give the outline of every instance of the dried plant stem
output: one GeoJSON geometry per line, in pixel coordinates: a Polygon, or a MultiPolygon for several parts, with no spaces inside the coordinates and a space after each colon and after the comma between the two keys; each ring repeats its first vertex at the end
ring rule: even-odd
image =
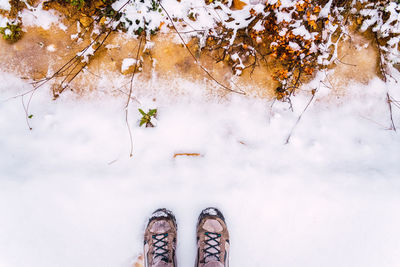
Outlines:
{"type": "Polygon", "coordinates": [[[32,130],[32,128],[29,122],[29,117],[28,110],[25,104],[23,96],[21,96],[21,101],[24,109],[26,122],[29,129],[30,130],[32,130]]]}
{"type": "Polygon", "coordinates": [[[394,130],[396,133],[397,131],[393,118],[392,105],[392,101],[390,96],[388,92],[387,93],[387,101],[389,108],[390,117],[391,123],[391,130],[394,130]]]}
{"type": "Polygon", "coordinates": [[[139,59],[139,56],[143,39],[143,35],[141,35],[140,38],[139,45],[137,50],[136,59],[134,70],[131,77],[130,83],[130,87],[127,99],[127,102],[125,106],[125,120],[127,127],[130,139],[130,157],[134,156],[133,155],[133,140],[132,133],[129,122],[128,118],[129,116],[129,107],[131,100],[133,88],[133,81],[135,74],[136,73],[139,59]]]}
{"type": "Polygon", "coordinates": [[[175,153],[173,157],[174,158],[176,158],[180,156],[196,156],[194,157],[198,156],[202,156],[202,154],[198,153],[175,153]]]}
{"type": "Polygon", "coordinates": [[[304,109],[296,121],[287,138],[285,142],[285,144],[288,144],[290,141],[292,135],[294,131],[301,119],[303,115],[306,111],[312,102],[314,98],[316,93],[316,89],[315,88],[312,92],[312,96],[304,109]]]}

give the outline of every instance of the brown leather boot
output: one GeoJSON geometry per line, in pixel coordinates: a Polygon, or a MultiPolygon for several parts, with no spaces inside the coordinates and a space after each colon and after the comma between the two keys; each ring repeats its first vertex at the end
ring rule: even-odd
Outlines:
{"type": "Polygon", "coordinates": [[[177,231],[177,227],[175,218],[171,211],[164,209],[157,209],[152,215],[145,230],[144,239],[144,257],[145,267],[176,267],[176,257],[175,253],[176,249],[177,231]]]}
{"type": "Polygon", "coordinates": [[[229,235],[225,221],[225,220],[221,212],[215,208],[207,208],[200,213],[197,228],[197,242],[198,252],[195,267],[229,267],[229,235]]]}

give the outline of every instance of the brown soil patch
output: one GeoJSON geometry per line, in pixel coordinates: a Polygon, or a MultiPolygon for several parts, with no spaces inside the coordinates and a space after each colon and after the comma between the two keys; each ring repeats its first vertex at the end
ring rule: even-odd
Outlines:
{"type": "MultiPolygon", "coordinates": [[[[77,32],[75,21],[66,32],[54,27],[47,31],[40,28],[27,28],[21,40],[11,45],[3,40],[0,41],[0,69],[16,73],[21,76],[37,80],[49,76],[82,49],[88,42],[89,38],[79,43],[71,39],[71,35],[77,32]]],[[[159,34],[152,38],[153,47],[140,55],[143,59],[142,70],[138,77],[144,82],[156,78],[167,84],[175,79],[184,79],[192,81],[203,81],[209,79],[203,70],[199,67],[183,45],[178,44],[174,41],[175,33],[159,34]]],[[[113,33],[102,48],[91,61],[87,72],[80,74],[71,86],[74,91],[81,92],[89,90],[95,90],[104,76],[113,77],[122,77],[121,69],[122,61],[126,58],[136,58],[138,40],[127,38],[125,34],[119,33],[113,33]]],[[[234,77],[230,66],[225,62],[216,63],[209,53],[199,51],[195,40],[188,44],[190,49],[196,56],[201,63],[218,81],[235,90],[242,89],[248,94],[264,98],[270,98],[274,96],[277,83],[271,78],[274,67],[263,62],[253,71],[249,68],[243,71],[242,76],[234,77]]],[[[344,41],[339,48],[339,60],[336,64],[334,74],[330,79],[336,90],[342,91],[350,81],[366,83],[376,75],[377,52],[372,44],[366,39],[358,35],[354,35],[351,40],[344,41]]]]}
{"type": "Polygon", "coordinates": [[[374,42],[358,34],[353,34],[351,38],[342,42],[338,49],[338,59],[334,67],[334,73],[329,78],[335,94],[344,94],[347,86],[349,83],[354,81],[366,84],[373,78],[376,77],[378,69],[378,53],[374,42]]]}

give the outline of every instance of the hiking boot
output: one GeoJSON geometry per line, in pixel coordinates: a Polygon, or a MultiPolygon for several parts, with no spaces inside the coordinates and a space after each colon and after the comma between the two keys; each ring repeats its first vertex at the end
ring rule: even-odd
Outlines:
{"type": "Polygon", "coordinates": [[[198,249],[195,267],[229,267],[229,235],[225,221],[225,220],[221,212],[215,208],[207,208],[200,213],[197,228],[197,245],[198,249]]]}
{"type": "Polygon", "coordinates": [[[175,256],[177,232],[177,227],[175,218],[171,211],[164,209],[157,209],[152,215],[147,225],[144,236],[144,259],[145,267],[176,267],[176,256],[175,256]]]}

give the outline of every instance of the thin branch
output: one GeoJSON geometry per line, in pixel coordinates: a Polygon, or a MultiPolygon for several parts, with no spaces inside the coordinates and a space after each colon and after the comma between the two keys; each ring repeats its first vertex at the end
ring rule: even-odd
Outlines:
{"type": "Polygon", "coordinates": [[[397,131],[396,128],[393,118],[392,105],[392,101],[390,96],[388,92],[387,93],[387,101],[389,108],[390,115],[391,125],[391,129],[395,131],[395,132],[397,131]]]}
{"type": "Polygon", "coordinates": [[[360,115],[358,116],[363,119],[364,119],[373,123],[381,127],[382,129],[389,130],[387,126],[385,126],[378,122],[374,120],[373,120],[370,118],[360,115]]]}
{"type": "MultiPolygon", "coordinates": [[[[126,96],[130,96],[129,95],[128,93],[123,91],[124,90],[119,89],[115,89],[110,92],[118,91],[126,95],[126,96]]],[[[130,97],[133,102],[134,100],[137,104],[141,105],[141,103],[136,97],[132,96],[130,97]]]]}
{"type": "Polygon", "coordinates": [[[273,107],[277,99],[275,96],[270,106],[268,120],[268,125],[271,121],[272,114],[273,110],[273,107]]]}
{"type": "Polygon", "coordinates": [[[317,90],[315,89],[313,89],[312,92],[312,96],[304,109],[298,118],[292,129],[287,138],[285,144],[288,144],[293,133],[296,127],[300,121],[303,115],[306,111],[312,102],[316,94],[317,90]]]}
{"type": "Polygon", "coordinates": [[[29,119],[28,110],[24,102],[23,96],[22,95],[21,99],[25,114],[26,123],[27,123],[29,130],[32,130],[32,128],[29,122],[29,119]]]}
{"type": "MultiPolygon", "coordinates": [[[[357,65],[344,62],[340,59],[338,58],[336,58],[336,60],[345,65],[352,66],[353,67],[357,67],[357,65]]],[[[342,59],[344,57],[343,55],[342,59]]]]}
{"type": "Polygon", "coordinates": [[[196,157],[203,156],[202,154],[198,153],[175,153],[173,156],[174,159],[181,156],[196,157]]]}
{"type": "MultiPolygon", "coordinates": [[[[88,49],[96,43],[106,32],[104,29],[96,38],[77,55],[73,57],[60,68],[50,77],[42,79],[38,81],[33,82],[34,88],[26,92],[15,97],[23,96],[32,92],[36,90],[51,80],[55,78],[61,77],[65,77],[61,83],[62,88],[61,92],[65,90],[72,81],[89,63],[84,64],[77,73],[73,75],[72,72],[78,67],[81,62],[80,59],[88,49]],[[67,71],[69,71],[67,75],[62,75],[67,71]],[[65,86],[62,85],[68,80],[65,86]],[[67,80],[69,76],[73,77],[67,80]],[[71,69],[72,66],[72,71],[71,69]]],[[[111,27],[106,36],[102,41],[98,47],[94,50],[93,55],[100,49],[106,40],[112,32],[112,28],[111,27]]],[[[110,24],[116,20],[117,14],[132,0],[127,0],[121,7],[112,18],[108,24],[110,24]]]]}
{"type": "MultiPolygon", "coordinates": [[[[79,75],[88,64],[87,61],[78,71],[78,72],[73,75],[71,79],[67,82],[66,86],[62,86],[61,92],[60,90],[59,94],[60,94],[67,88],[68,88],[70,83],[79,75]]],[[[107,34],[102,41],[98,46],[93,52],[93,55],[102,47],[104,43],[108,38],[112,32],[114,30],[110,29],[107,34]]],[[[62,85],[63,83],[66,79],[64,79],[64,81],[60,84],[62,85]]],[[[77,67],[80,62],[79,62],[76,65],[77,67]]],[[[70,75],[72,71],[68,74],[70,75]]],[[[83,55],[82,53],[81,55],[83,55]]],[[[75,67],[74,68],[75,70],[75,67]]]]}
{"type": "Polygon", "coordinates": [[[400,101],[395,100],[392,96],[390,96],[390,100],[393,105],[399,109],[400,109],[400,101]]]}
{"type": "Polygon", "coordinates": [[[205,30],[192,30],[190,31],[173,32],[157,33],[160,34],[164,35],[177,34],[189,34],[197,32],[205,32],[205,30]]]}
{"type": "Polygon", "coordinates": [[[132,74],[130,82],[130,86],[128,96],[127,102],[125,108],[125,121],[128,129],[130,140],[130,157],[134,156],[133,155],[133,141],[132,134],[128,118],[129,112],[129,105],[131,101],[132,94],[133,88],[133,80],[138,66],[139,56],[143,39],[143,35],[141,35],[140,38],[139,45],[137,50],[136,59],[134,70],[132,74]]]}

